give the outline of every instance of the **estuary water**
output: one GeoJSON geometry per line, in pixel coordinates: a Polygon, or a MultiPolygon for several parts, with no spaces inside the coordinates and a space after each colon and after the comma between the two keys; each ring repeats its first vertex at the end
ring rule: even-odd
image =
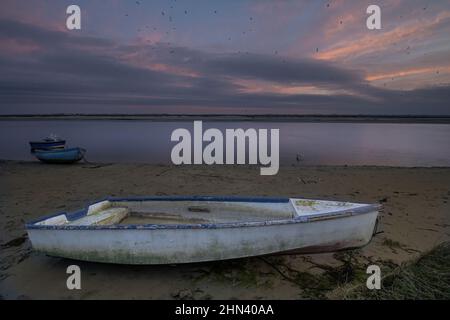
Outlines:
{"type": "MultiPolygon", "coordinates": [[[[210,128],[218,128],[225,134],[225,129],[248,128],[280,129],[280,165],[371,165],[394,166],[450,166],[450,125],[446,124],[351,123],[257,122],[235,122],[203,121],[203,130],[210,128]]],[[[116,162],[166,164],[171,162],[170,153],[176,143],[170,140],[172,131],[178,128],[185,128],[193,132],[193,122],[183,121],[169,122],[142,120],[1,120],[0,125],[0,159],[13,160],[36,160],[29,152],[29,140],[38,140],[52,133],[66,139],[68,148],[78,146],[87,149],[86,158],[92,162],[116,162]]]]}

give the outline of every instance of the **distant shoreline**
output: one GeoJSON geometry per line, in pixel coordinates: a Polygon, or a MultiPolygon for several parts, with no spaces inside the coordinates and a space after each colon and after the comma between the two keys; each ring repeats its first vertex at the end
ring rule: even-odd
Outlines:
{"type": "MultiPolygon", "coordinates": [[[[113,161],[108,162],[104,161],[96,161],[87,163],[82,161],[74,164],[66,165],[50,165],[44,164],[36,159],[32,160],[29,159],[23,160],[0,158],[0,165],[26,165],[39,166],[43,168],[51,167],[51,166],[60,168],[67,167],[73,167],[90,168],[91,165],[94,168],[98,168],[110,166],[146,166],[175,169],[178,168],[186,168],[193,167],[193,165],[176,165],[169,163],[134,162],[130,161],[121,162],[113,161]]],[[[307,169],[385,169],[408,170],[420,169],[421,170],[442,170],[440,169],[450,170],[450,166],[441,165],[427,166],[411,166],[364,164],[305,164],[301,165],[285,164],[280,164],[280,170],[307,169]]],[[[218,169],[224,166],[228,168],[244,168],[248,169],[253,168],[259,169],[257,165],[239,165],[235,164],[231,165],[212,165],[202,164],[200,165],[196,165],[197,168],[212,168],[218,169]]]]}
{"type": "Polygon", "coordinates": [[[247,121],[270,122],[320,122],[355,123],[422,123],[445,124],[450,124],[450,116],[404,116],[382,115],[269,115],[221,115],[217,114],[207,115],[183,114],[185,115],[161,114],[144,114],[140,115],[120,114],[60,114],[44,115],[0,115],[0,120],[124,120],[128,121],[135,120],[158,121],[192,121],[196,120],[213,121],[247,121]]]}

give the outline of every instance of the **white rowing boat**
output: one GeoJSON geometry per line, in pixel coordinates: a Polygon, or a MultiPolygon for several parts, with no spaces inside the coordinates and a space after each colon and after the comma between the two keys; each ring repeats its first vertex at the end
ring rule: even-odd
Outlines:
{"type": "Polygon", "coordinates": [[[173,264],[230,259],[270,254],[294,250],[306,253],[327,252],[364,246],[370,241],[376,227],[379,205],[317,200],[261,197],[254,198],[197,196],[191,197],[172,197],[118,198],[111,198],[97,202],[78,212],[57,214],[28,223],[26,227],[34,249],[49,255],[88,261],[127,264],[173,264]]]}

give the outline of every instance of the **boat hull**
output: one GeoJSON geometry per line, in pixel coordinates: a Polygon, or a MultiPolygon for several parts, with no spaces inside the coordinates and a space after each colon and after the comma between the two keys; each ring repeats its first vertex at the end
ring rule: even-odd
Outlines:
{"type": "Polygon", "coordinates": [[[161,228],[149,226],[132,226],[120,228],[76,228],[67,230],[48,228],[29,229],[28,233],[35,249],[49,255],[87,261],[123,264],[173,264],[232,259],[270,254],[294,250],[299,253],[326,252],[364,246],[369,243],[374,231],[378,212],[374,210],[363,214],[347,215],[336,218],[311,221],[293,220],[270,223],[249,223],[237,226],[217,227],[210,225],[191,227],[175,226],[171,228],[161,228]]]}
{"type": "Polygon", "coordinates": [[[72,149],[52,150],[39,150],[34,152],[35,157],[44,163],[61,164],[65,164],[74,163],[79,161],[83,158],[84,154],[84,150],[80,148],[70,148],[72,149]]]}

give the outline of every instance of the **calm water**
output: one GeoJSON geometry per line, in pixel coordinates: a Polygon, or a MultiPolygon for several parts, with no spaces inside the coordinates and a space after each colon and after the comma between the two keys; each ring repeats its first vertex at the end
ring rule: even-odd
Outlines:
{"type": "MultiPolygon", "coordinates": [[[[204,130],[212,127],[221,129],[224,133],[224,128],[280,128],[280,160],[282,164],[295,164],[297,153],[303,158],[301,165],[379,165],[402,166],[450,166],[450,125],[440,124],[396,124],[340,123],[230,122],[203,122],[204,130]]],[[[170,163],[170,152],[175,143],[170,141],[171,132],[177,128],[187,128],[192,132],[193,122],[114,121],[30,121],[0,121],[0,159],[17,160],[35,160],[29,153],[28,141],[39,139],[53,133],[65,138],[70,146],[79,146],[88,150],[86,157],[90,162],[129,162],[170,163]]]]}

